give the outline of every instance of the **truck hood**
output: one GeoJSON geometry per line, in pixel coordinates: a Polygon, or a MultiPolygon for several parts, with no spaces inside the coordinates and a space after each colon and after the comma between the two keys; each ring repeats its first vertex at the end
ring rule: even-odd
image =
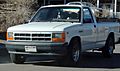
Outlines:
{"type": "Polygon", "coordinates": [[[23,32],[26,31],[24,32],[29,31],[62,31],[66,28],[71,26],[75,24],[68,22],[31,22],[31,23],[19,25],[8,28],[8,32],[19,32],[17,31],[22,32],[23,32]]]}

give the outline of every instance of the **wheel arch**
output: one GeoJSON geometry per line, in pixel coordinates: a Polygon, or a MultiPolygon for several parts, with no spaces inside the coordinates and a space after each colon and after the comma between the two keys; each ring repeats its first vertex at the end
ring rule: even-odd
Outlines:
{"type": "Polygon", "coordinates": [[[69,42],[69,46],[73,40],[74,39],[78,39],[80,43],[81,46],[81,37],[79,36],[75,36],[71,38],[69,42]]]}
{"type": "Polygon", "coordinates": [[[115,40],[114,37],[115,39],[114,34],[114,32],[110,32],[107,38],[107,41],[111,36],[115,42],[115,40]]]}

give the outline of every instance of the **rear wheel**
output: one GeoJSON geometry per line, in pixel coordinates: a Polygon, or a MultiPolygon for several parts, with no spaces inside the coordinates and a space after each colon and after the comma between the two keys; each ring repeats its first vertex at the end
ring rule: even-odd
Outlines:
{"type": "Polygon", "coordinates": [[[104,57],[112,57],[113,53],[113,52],[115,48],[114,38],[113,37],[109,37],[106,42],[105,46],[103,48],[102,53],[104,57]]]}
{"type": "Polygon", "coordinates": [[[25,62],[25,58],[24,55],[16,54],[10,54],[11,59],[13,63],[17,64],[21,64],[25,62]]]}

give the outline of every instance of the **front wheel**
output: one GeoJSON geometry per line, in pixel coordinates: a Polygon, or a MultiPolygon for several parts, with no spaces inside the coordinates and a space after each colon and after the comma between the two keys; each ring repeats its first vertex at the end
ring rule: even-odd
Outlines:
{"type": "Polygon", "coordinates": [[[11,60],[13,63],[17,64],[21,64],[25,62],[25,58],[24,55],[16,54],[10,54],[11,60]]]}
{"type": "Polygon", "coordinates": [[[73,64],[71,65],[75,65],[79,64],[81,56],[81,48],[80,39],[79,41],[76,37],[75,39],[73,39],[69,46],[68,56],[68,60],[71,61],[69,63],[73,64]]]}

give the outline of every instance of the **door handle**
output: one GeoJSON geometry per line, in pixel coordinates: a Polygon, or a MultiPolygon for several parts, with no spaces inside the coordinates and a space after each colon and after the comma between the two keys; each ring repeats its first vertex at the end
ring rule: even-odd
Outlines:
{"type": "Polygon", "coordinates": [[[79,30],[79,33],[83,32],[83,30],[79,30]]]}

